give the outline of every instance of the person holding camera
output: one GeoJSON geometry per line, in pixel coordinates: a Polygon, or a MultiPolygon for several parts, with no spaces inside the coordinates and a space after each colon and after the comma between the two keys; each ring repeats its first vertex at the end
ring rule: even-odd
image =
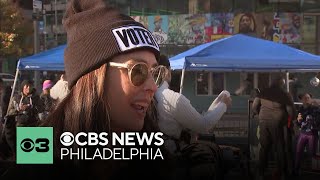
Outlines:
{"type": "Polygon", "coordinates": [[[39,118],[38,119],[38,114],[42,112],[44,107],[42,102],[39,96],[35,93],[35,89],[33,87],[33,81],[29,80],[24,80],[21,84],[21,89],[20,93],[13,97],[9,105],[7,114],[4,118],[6,119],[4,128],[4,132],[5,138],[12,152],[15,154],[16,150],[16,127],[28,127],[37,126],[39,118]]]}
{"type": "Polygon", "coordinates": [[[9,108],[7,116],[16,116],[16,122],[17,122],[16,126],[33,126],[37,125],[38,119],[39,121],[38,114],[44,111],[44,107],[39,95],[37,94],[33,84],[33,81],[29,80],[24,80],[21,84],[21,92],[15,96],[14,96],[10,105],[9,104],[9,108]]]}
{"type": "Polygon", "coordinates": [[[308,149],[311,156],[320,158],[316,154],[316,150],[318,142],[318,132],[320,129],[320,109],[319,107],[312,104],[312,95],[309,93],[303,93],[298,96],[298,97],[302,103],[302,105],[298,110],[298,114],[296,118],[296,123],[300,130],[300,132],[297,141],[296,147],[296,151],[294,167],[294,175],[300,175],[300,171],[301,161],[305,147],[308,143],[309,148],[308,149]]]}

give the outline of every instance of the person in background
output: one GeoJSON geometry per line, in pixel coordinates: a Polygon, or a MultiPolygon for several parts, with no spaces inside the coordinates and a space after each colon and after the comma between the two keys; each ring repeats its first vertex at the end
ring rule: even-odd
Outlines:
{"type": "Polygon", "coordinates": [[[231,99],[227,91],[224,91],[214,100],[205,114],[201,114],[193,107],[188,99],[183,95],[175,92],[168,87],[171,80],[171,71],[169,59],[164,55],[161,54],[159,64],[168,67],[164,70],[166,71],[163,84],[158,89],[155,95],[157,102],[157,107],[159,119],[158,123],[160,129],[165,135],[165,146],[169,151],[177,160],[177,166],[182,169],[186,169],[187,174],[182,173],[178,174],[181,179],[222,179],[224,171],[224,163],[222,151],[218,145],[212,141],[207,141],[203,141],[202,137],[209,137],[209,139],[213,140],[214,137],[208,132],[220,119],[226,111],[227,107],[231,105],[231,99]]]}
{"type": "Polygon", "coordinates": [[[294,103],[295,102],[298,102],[299,101],[298,94],[299,89],[303,88],[303,86],[300,81],[299,81],[297,77],[293,76],[290,80],[289,78],[289,87],[290,93],[293,98],[294,103]]]}
{"type": "Polygon", "coordinates": [[[316,150],[318,142],[319,136],[318,138],[318,133],[320,126],[320,109],[319,107],[312,104],[312,95],[309,93],[304,93],[299,95],[299,100],[303,103],[298,110],[298,114],[296,120],[297,125],[300,129],[300,134],[299,134],[296,146],[296,153],[295,157],[294,174],[296,175],[300,175],[300,171],[301,161],[305,147],[308,143],[308,149],[311,156],[319,158],[320,156],[316,154],[316,150]]]}
{"type": "Polygon", "coordinates": [[[171,153],[175,153],[178,149],[175,140],[173,139],[178,140],[183,129],[188,129],[193,132],[198,133],[208,133],[208,130],[212,128],[220,119],[226,111],[227,107],[231,105],[231,98],[224,94],[220,97],[219,102],[215,107],[210,110],[204,115],[200,114],[191,104],[189,100],[183,95],[175,92],[169,89],[169,84],[171,80],[171,72],[170,62],[165,55],[161,55],[160,58],[159,64],[167,67],[167,71],[165,75],[164,81],[162,85],[158,90],[155,95],[157,102],[157,107],[159,115],[159,126],[160,130],[166,134],[166,136],[171,137],[165,142],[166,146],[171,153]]]}
{"type": "MultiPolygon", "coordinates": [[[[9,127],[15,126],[15,121],[16,120],[12,119],[5,118],[6,116],[9,103],[11,94],[11,87],[9,86],[5,86],[5,85],[2,79],[0,77],[0,84],[1,110],[0,132],[0,159],[7,159],[11,157],[15,153],[14,151],[9,145],[6,138],[6,134],[4,132],[6,126],[9,127]]],[[[8,136],[15,137],[7,133],[8,136]]]]}
{"type": "Polygon", "coordinates": [[[11,151],[15,154],[16,150],[16,127],[27,127],[38,126],[39,114],[43,112],[44,105],[40,99],[39,95],[37,95],[33,86],[33,81],[29,80],[24,80],[21,84],[21,92],[14,96],[10,102],[7,115],[5,117],[7,121],[4,131],[7,143],[10,147],[11,151]]]}
{"type": "Polygon", "coordinates": [[[0,94],[1,100],[1,113],[2,111],[1,117],[4,118],[6,116],[8,107],[9,105],[10,98],[12,89],[11,86],[5,86],[5,85],[2,79],[0,77],[0,90],[1,96],[0,94]]]}
{"type": "Polygon", "coordinates": [[[53,84],[54,83],[50,80],[45,80],[43,83],[42,93],[40,94],[40,98],[42,101],[44,105],[44,110],[43,112],[39,114],[39,118],[41,121],[45,120],[51,110],[51,109],[53,105],[53,100],[50,95],[50,89],[52,88],[53,84]]]}
{"type": "Polygon", "coordinates": [[[10,105],[9,106],[8,115],[11,116],[16,116],[16,122],[17,122],[16,126],[33,126],[37,125],[39,119],[38,116],[39,113],[43,112],[44,108],[44,107],[39,95],[37,94],[33,84],[33,81],[29,80],[24,80],[21,84],[21,92],[15,96],[13,98],[10,105]]]}
{"type": "Polygon", "coordinates": [[[280,175],[282,179],[286,179],[289,175],[288,168],[287,157],[285,143],[285,128],[287,128],[288,120],[289,117],[293,118],[294,110],[292,98],[283,88],[285,83],[283,76],[279,74],[273,74],[271,84],[268,88],[263,89],[254,100],[252,107],[254,113],[259,115],[259,133],[260,135],[259,140],[261,146],[259,156],[259,178],[262,179],[266,176],[265,172],[268,164],[268,155],[271,151],[272,145],[274,145],[277,152],[276,159],[280,175]]]}
{"type": "Polygon", "coordinates": [[[253,79],[249,77],[247,77],[241,84],[239,88],[233,93],[238,96],[242,94],[249,95],[251,96],[249,97],[253,97],[253,89],[254,91],[253,79]]]}
{"type": "Polygon", "coordinates": [[[61,74],[60,78],[52,88],[51,87],[50,94],[51,98],[55,100],[55,106],[61,102],[67,95],[70,92],[68,88],[68,80],[67,82],[65,73],[63,74],[61,74]]]}

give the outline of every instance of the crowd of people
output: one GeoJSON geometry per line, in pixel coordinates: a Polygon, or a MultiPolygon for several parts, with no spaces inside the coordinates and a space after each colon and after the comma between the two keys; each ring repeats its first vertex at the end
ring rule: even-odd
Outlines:
{"type": "Polygon", "coordinates": [[[279,176],[283,179],[287,179],[292,175],[296,177],[301,174],[301,160],[306,145],[308,144],[311,157],[319,158],[320,156],[316,154],[316,149],[318,141],[318,133],[320,126],[320,107],[312,101],[310,93],[304,93],[298,96],[303,105],[296,109],[293,100],[293,96],[284,90],[285,81],[283,77],[278,74],[272,77],[272,82],[269,88],[266,88],[261,91],[254,100],[252,107],[254,114],[258,114],[259,124],[259,140],[261,145],[259,155],[259,178],[264,180],[269,159],[270,153],[275,151],[275,158],[279,172],[279,176]]]}
{"type": "MultiPolygon", "coordinates": [[[[2,156],[15,158],[16,147],[15,140],[15,126],[29,126],[54,127],[54,166],[25,166],[13,165],[2,179],[33,178],[53,178],[57,179],[71,176],[76,179],[133,179],[142,177],[156,179],[221,179],[220,173],[223,173],[223,162],[219,146],[214,142],[201,142],[198,135],[192,140],[192,135],[206,134],[221,118],[232,104],[232,100],[228,91],[224,90],[217,98],[213,100],[207,112],[203,114],[199,113],[185,96],[170,90],[171,70],[168,58],[160,55],[159,46],[149,30],[128,16],[124,15],[101,0],[69,0],[63,22],[64,27],[67,33],[67,47],[64,54],[65,73],[55,85],[51,80],[44,80],[41,95],[36,92],[32,81],[26,80],[22,82],[19,92],[10,100],[7,94],[2,103],[2,109],[4,134],[2,142],[6,142],[10,153],[2,156]],[[102,161],[97,160],[87,161],[67,161],[60,159],[59,154],[61,146],[60,135],[64,132],[75,134],[82,132],[113,132],[118,133],[127,132],[155,132],[160,131],[164,133],[164,160],[158,161],[118,161],[114,160],[102,161]],[[188,140],[181,138],[184,131],[191,132],[188,140]]],[[[313,150],[317,137],[316,131],[319,124],[317,107],[312,107],[308,100],[308,93],[301,96],[305,107],[298,110],[300,114],[296,115],[292,99],[283,89],[283,79],[277,76],[273,80],[271,86],[259,92],[252,107],[259,116],[260,125],[260,176],[264,175],[268,160],[268,155],[273,143],[277,148],[277,160],[282,177],[286,178],[288,170],[286,155],[289,151],[292,124],[296,123],[301,129],[297,145],[295,172],[298,173],[302,151],[307,141],[313,150]]],[[[242,22],[250,21],[250,19],[243,17],[242,22]]],[[[77,144],[72,148],[78,148],[77,144]]]]}
{"type": "Polygon", "coordinates": [[[5,86],[2,80],[0,78],[1,100],[1,133],[0,148],[1,146],[0,157],[2,159],[12,159],[14,160],[16,156],[15,151],[16,153],[16,127],[30,127],[37,126],[43,121],[45,121],[49,113],[59,104],[69,91],[67,87],[67,81],[63,78],[65,74],[62,74],[60,79],[55,83],[51,80],[44,80],[42,86],[42,91],[39,95],[37,92],[33,81],[29,79],[23,80],[18,87],[16,91],[11,98],[12,88],[11,86],[5,86]]]}

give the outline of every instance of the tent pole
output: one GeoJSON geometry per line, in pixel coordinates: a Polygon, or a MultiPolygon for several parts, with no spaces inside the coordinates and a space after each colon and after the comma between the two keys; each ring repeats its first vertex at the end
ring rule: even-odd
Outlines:
{"type": "Polygon", "coordinates": [[[183,66],[182,72],[180,84],[180,92],[178,93],[182,94],[183,86],[185,71],[185,62],[184,64],[184,68],[183,66]]]}
{"type": "Polygon", "coordinates": [[[286,75],[286,89],[288,93],[290,92],[289,81],[289,73],[287,70],[286,75]]]}
{"type": "MultiPolygon", "coordinates": [[[[17,67],[15,77],[13,85],[11,92],[9,103],[6,114],[7,115],[9,111],[10,104],[12,103],[12,99],[14,94],[14,92],[16,85],[19,72],[19,70],[17,67]]],[[[5,118],[5,123],[4,121],[3,127],[0,138],[2,139],[3,137],[4,132],[7,121],[7,118],[5,118]]]]}

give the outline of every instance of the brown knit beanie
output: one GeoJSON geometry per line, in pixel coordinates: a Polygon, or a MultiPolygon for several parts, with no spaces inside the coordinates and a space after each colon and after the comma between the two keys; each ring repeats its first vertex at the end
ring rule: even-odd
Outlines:
{"type": "Polygon", "coordinates": [[[80,77],[98,68],[110,60],[115,56],[133,50],[144,48],[153,52],[158,59],[159,53],[159,47],[152,35],[143,25],[135,21],[130,17],[119,12],[111,7],[103,0],[69,0],[67,6],[66,12],[62,22],[67,33],[67,46],[64,53],[65,70],[69,88],[70,89],[74,86],[80,77]]]}

